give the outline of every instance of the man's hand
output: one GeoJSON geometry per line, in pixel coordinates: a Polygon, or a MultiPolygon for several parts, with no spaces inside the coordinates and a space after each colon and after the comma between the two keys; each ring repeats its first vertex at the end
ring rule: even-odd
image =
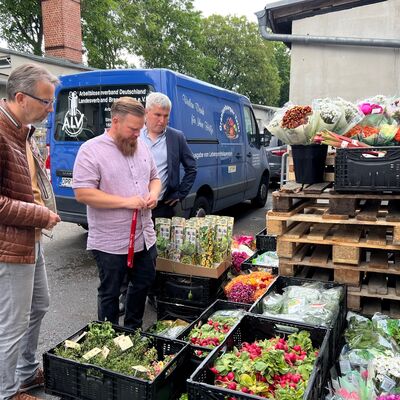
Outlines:
{"type": "Polygon", "coordinates": [[[153,209],[157,206],[158,200],[158,196],[155,194],[151,192],[150,192],[146,199],[147,208],[149,209],[153,209]]]}
{"type": "Polygon", "coordinates": [[[127,203],[126,208],[131,209],[140,209],[147,208],[147,204],[146,200],[142,197],[138,196],[133,196],[128,198],[127,199],[127,203]]]}
{"type": "Polygon", "coordinates": [[[164,203],[172,207],[176,205],[179,201],[179,199],[171,199],[164,202],[164,203]]]}
{"type": "Polygon", "coordinates": [[[50,211],[50,219],[48,225],[44,228],[49,229],[53,229],[57,224],[57,223],[61,221],[61,220],[58,214],[54,213],[55,212],[50,211]]]}

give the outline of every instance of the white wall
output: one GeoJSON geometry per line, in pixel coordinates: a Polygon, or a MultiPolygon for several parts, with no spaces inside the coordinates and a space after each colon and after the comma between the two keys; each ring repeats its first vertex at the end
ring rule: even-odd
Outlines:
{"type": "MultiPolygon", "coordinates": [[[[290,100],[299,104],[309,103],[313,98],[340,96],[351,101],[378,94],[391,95],[400,95],[400,49],[368,47],[318,45],[308,45],[292,44],[290,92],[290,100]]],[[[350,37],[384,39],[400,39],[400,0],[389,0],[384,2],[304,19],[293,22],[292,34],[303,35],[350,37]]]]}

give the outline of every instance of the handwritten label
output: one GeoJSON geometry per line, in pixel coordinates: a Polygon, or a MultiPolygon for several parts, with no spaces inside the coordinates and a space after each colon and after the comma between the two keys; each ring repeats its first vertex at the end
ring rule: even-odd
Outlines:
{"type": "Polygon", "coordinates": [[[114,339],[113,340],[116,345],[119,346],[122,351],[124,351],[128,349],[133,346],[132,340],[131,340],[129,336],[122,335],[120,336],[119,336],[114,339]]]}
{"type": "Polygon", "coordinates": [[[95,356],[102,352],[102,350],[100,348],[96,347],[86,353],[82,356],[85,360],[89,360],[95,356]]]}
{"type": "Polygon", "coordinates": [[[65,340],[65,346],[66,348],[70,348],[78,350],[80,350],[81,346],[79,344],[74,341],[69,340],[65,340]]]}

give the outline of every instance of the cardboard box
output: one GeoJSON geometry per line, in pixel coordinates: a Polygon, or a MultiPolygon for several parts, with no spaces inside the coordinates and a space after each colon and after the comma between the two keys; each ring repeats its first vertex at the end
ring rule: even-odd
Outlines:
{"type": "Polygon", "coordinates": [[[157,258],[156,263],[156,270],[158,271],[167,272],[185,275],[214,278],[216,279],[220,277],[224,271],[226,271],[231,265],[231,256],[229,256],[215,268],[208,268],[197,265],[186,264],[182,263],[159,257],[157,258]]]}

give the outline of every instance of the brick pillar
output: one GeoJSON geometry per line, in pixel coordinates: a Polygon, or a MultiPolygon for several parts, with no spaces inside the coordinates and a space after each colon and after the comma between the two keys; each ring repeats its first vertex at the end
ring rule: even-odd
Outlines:
{"type": "Polygon", "coordinates": [[[41,0],[45,50],[45,55],[57,57],[69,60],[78,63],[82,63],[82,42],[81,23],[80,0],[41,0]]]}

